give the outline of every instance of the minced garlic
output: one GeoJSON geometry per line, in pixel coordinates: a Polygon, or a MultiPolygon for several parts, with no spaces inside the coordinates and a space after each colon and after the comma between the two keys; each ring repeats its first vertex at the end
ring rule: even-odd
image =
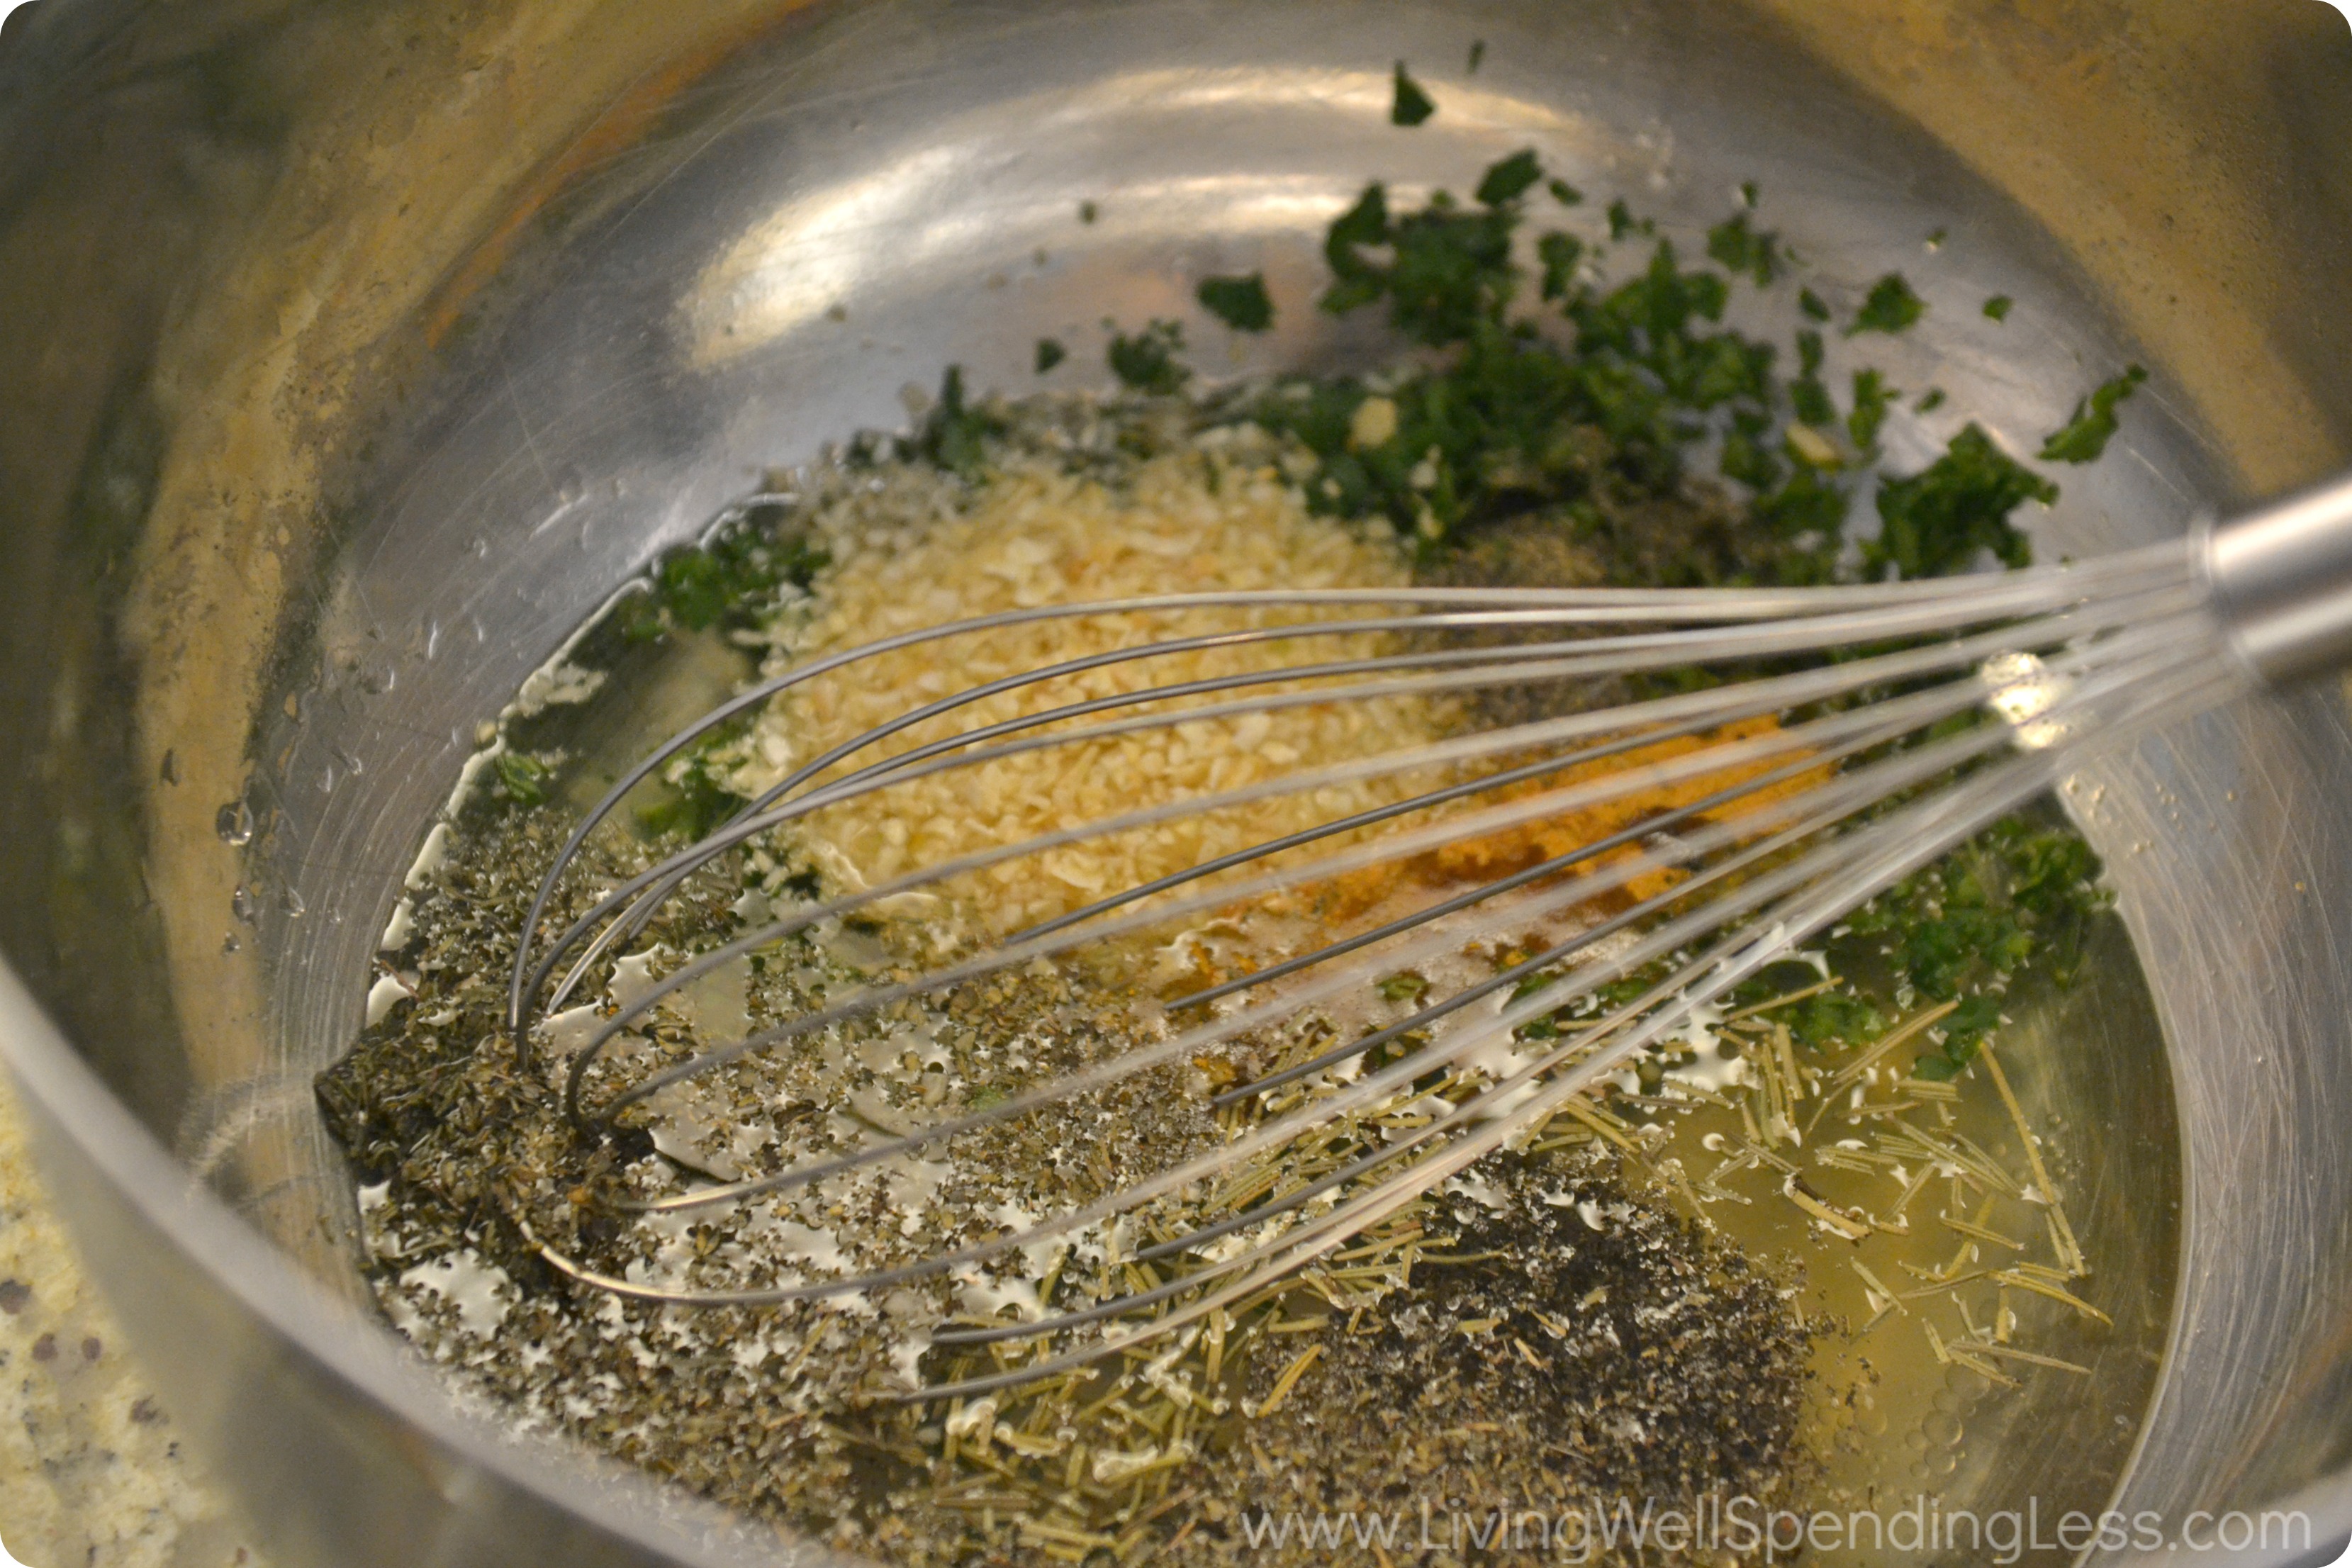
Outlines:
{"type": "MultiPolygon", "coordinates": [[[[829,533],[834,563],[779,633],[792,663],[914,629],[1021,607],[1203,591],[1405,585],[1410,569],[1392,539],[1313,515],[1275,468],[1187,452],[1141,460],[1115,485],[1028,460],[991,478],[961,510],[892,527],[886,496],[868,496],[829,533]]],[[[1018,754],[895,786],[815,815],[801,827],[803,846],[829,879],[853,889],[1060,829],[1434,741],[1446,727],[1442,703],[1393,695],[1192,722],[1018,754]]],[[[919,646],[857,663],[797,689],[765,710],[732,784],[751,794],[798,763],[917,706],[1001,678],[1149,641],[1369,613],[1276,606],[1050,620],[919,646]]],[[[1432,786],[1432,778],[1382,776],[1301,795],[1284,795],[1003,862],[942,890],[1000,932],[1059,915],[1115,891],[1432,786]]],[[[1391,652],[1391,640],[1371,633],[1249,643],[1108,666],[992,697],[898,734],[851,760],[859,766],[932,740],[1075,701],[1181,682],[1391,652]]]]}

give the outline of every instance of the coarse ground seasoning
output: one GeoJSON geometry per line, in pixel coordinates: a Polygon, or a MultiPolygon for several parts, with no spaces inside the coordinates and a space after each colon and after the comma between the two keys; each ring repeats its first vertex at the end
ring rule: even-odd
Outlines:
{"type": "MultiPolygon", "coordinates": [[[[415,994],[321,1083],[335,1129],[359,1163],[379,1290],[402,1330],[512,1422],[572,1436],[727,1502],[834,1540],[921,1564],[1106,1541],[1129,1552],[1184,1534],[1187,1555],[1249,1555],[1244,1510],[1314,1498],[1336,1506],[1386,1459],[1410,1459],[1468,1502],[1524,1498],[1539,1479],[1575,1494],[1641,1485],[1680,1498],[1730,1482],[1760,1496],[1790,1487],[1801,1469],[1808,1339],[1780,1281],[1629,1184],[1608,1145],[1579,1129],[1491,1159],[1370,1236],[1370,1264],[1348,1252],[1160,1356],[992,1396],[982,1412],[871,1402],[903,1386],[913,1323],[1079,1289],[1083,1259],[1054,1260],[1033,1280],[975,1275],[947,1292],[905,1288],[877,1301],[685,1312],[622,1300],[565,1281],[538,1259],[522,1227],[636,1278],[687,1253],[741,1250],[749,1276],[852,1252],[866,1268],[894,1260],[909,1221],[1101,1191],[1218,1135],[1199,1069],[1163,1072],[1072,1110],[989,1131],[939,1170],[913,1208],[892,1179],[764,1226],[622,1225],[598,1212],[603,1196],[658,1191],[670,1175],[642,1126],[601,1147],[565,1126],[552,1081],[515,1072],[498,1037],[498,969],[534,879],[554,850],[554,823],[523,813],[495,817],[457,847],[415,905],[415,994]],[[1320,1369],[1284,1377],[1307,1346],[1321,1345],[1320,1369]]],[[[727,1140],[669,1146],[719,1175],[750,1127],[806,1152],[853,1145],[930,1095],[970,1102],[1080,1065],[1133,1033],[1132,1002],[1057,974],[1020,973],[963,988],[928,1020],[945,1070],[891,1061],[887,1031],[858,1041],[847,1070],[824,1054],[734,1075],[739,1117],[727,1140]]],[[[877,935],[847,931],[763,966],[749,985],[753,1016],[807,1001],[884,956],[877,935]]],[[[682,948],[730,920],[726,886],[700,886],[645,933],[682,948]]],[[[692,1029],[665,1019],[640,1047],[649,1058],[683,1046],[692,1029]]],[[[1285,1043],[1260,1040],[1229,1071],[1275,1066],[1285,1043]]],[[[635,864],[597,855],[576,879],[593,885],[635,864]]],[[[660,1123],[666,1143],[695,1125],[690,1109],[660,1123]]]]}

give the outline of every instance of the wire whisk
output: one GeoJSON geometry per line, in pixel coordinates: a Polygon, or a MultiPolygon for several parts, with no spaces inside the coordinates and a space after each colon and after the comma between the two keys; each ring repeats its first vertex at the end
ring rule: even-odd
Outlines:
{"type": "Polygon", "coordinates": [[[1059,1212],[882,1270],[716,1291],[601,1273],[549,1246],[546,1260],[573,1279],[627,1298],[680,1307],[747,1307],[883,1291],[1097,1234],[1138,1271],[1107,1272],[1095,1298],[1015,1321],[953,1321],[930,1332],[934,1346],[1030,1344],[1014,1365],[910,1395],[980,1394],[1182,1331],[1332,1252],[1607,1082],[1742,984],[1890,887],[2056,786],[2084,757],[2352,653],[2352,488],[2336,486],[2191,538],[2068,565],[1915,583],[1799,589],[1657,590],[1409,588],[1202,595],[1025,609],[919,631],[801,663],[741,692],[648,755],[578,825],[542,882],[517,950],[508,1015],[519,1066],[539,1070],[544,1018],[565,1007],[703,867],[846,803],[1010,757],[1273,712],[1405,698],[1445,700],[1465,718],[1451,732],[1339,761],[1307,756],[1236,787],[1098,816],[927,865],[788,910],[687,963],[596,1023],[563,1068],[563,1111],[588,1136],[673,1086],[975,980],[1213,920],[1220,912],[1633,801],[1672,802],[1470,886],[1433,884],[1294,951],[1166,1001],[1162,1033],[994,1103],[786,1169],[694,1184],[635,1205],[645,1221],[723,1211],[915,1155],[1211,1052],[1446,954],[1553,921],[1569,934],[1477,980],[1425,990],[1395,1022],[1220,1089],[1211,1103],[1259,1109],[1229,1137],[1059,1212]],[[1274,798],[1313,802],[1376,778],[1393,793],[998,935],[982,930],[910,977],[880,979],[618,1087],[596,1068],[619,1036],[700,977],[824,923],[1015,862],[1274,798]],[[1242,629],[1152,637],[926,700],[800,764],[708,837],[617,884],[561,931],[541,931],[561,879],[624,797],[717,729],[812,680],[852,681],[878,655],[933,647],[949,668],[957,638],[1065,617],[1119,617],[1146,628],[1202,608],[1257,615],[1242,629]],[[1066,700],[921,742],[983,702],[1097,670],[1249,644],[1281,656],[1265,668],[1066,700]],[[1244,1209],[1184,1225],[1144,1224],[1165,1201],[1312,1142],[1324,1157],[1244,1209]],[[1480,698],[1531,689],[1622,692],[1625,700],[1507,723],[1480,698]],[[1425,1123],[1373,1136],[1367,1119],[1418,1100],[1425,1123]],[[1343,638],[1385,638],[1371,657],[1321,658],[1343,638]],[[1435,1078],[1468,1093],[1424,1099],[1435,1078]]]}

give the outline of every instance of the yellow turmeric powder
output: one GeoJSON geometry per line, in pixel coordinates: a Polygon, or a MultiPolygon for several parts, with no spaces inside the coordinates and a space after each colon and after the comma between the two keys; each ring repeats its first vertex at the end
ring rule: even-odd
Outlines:
{"type": "MultiPolygon", "coordinates": [[[[1386,901],[1406,885],[1431,887],[1488,881],[1509,876],[1606,838],[1785,765],[1788,755],[1733,763],[1675,783],[1643,788],[1499,831],[1460,840],[1405,859],[1344,874],[1303,889],[1294,907],[1311,910],[1324,921],[1341,924],[1386,901]]],[[[1616,755],[1564,766],[1558,772],[1476,796],[1467,808],[1479,809],[1572,789],[1605,775],[1661,764],[1704,751],[1778,733],[1779,721],[1769,715],[1737,721],[1703,735],[1664,738],[1616,755]]],[[[1717,822],[1748,813],[1826,781],[1832,769],[1825,763],[1758,789],[1734,802],[1699,813],[1685,822],[1717,822]]],[[[1652,868],[1633,875],[1622,887],[1594,900],[1594,907],[1610,913],[1666,892],[1686,875],[1675,868],[1652,868]]],[[[1626,845],[1564,868],[1561,875],[1580,875],[1640,855],[1638,846],[1626,845]]]]}

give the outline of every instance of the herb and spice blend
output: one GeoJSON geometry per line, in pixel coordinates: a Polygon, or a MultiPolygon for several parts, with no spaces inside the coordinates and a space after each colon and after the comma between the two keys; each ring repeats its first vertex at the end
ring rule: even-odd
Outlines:
{"type": "MultiPolygon", "coordinates": [[[[1696,672],[1386,694],[1021,751],[846,799],[751,838],[695,870],[647,921],[594,956],[520,1057],[506,1028],[507,981],[534,892],[584,811],[653,743],[748,683],[899,632],[1040,605],[1229,589],[1811,584],[1935,575],[2030,559],[2017,513],[2058,489],[1972,422],[1917,472],[1882,472],[1884,434],[1941,403],[1848,357],[1930,309],[1900,274],[1859,289],[1841,320],[1765,219],[1753,186],[1691,259],[1623,203],[1592,204],[1528,151],[1412,205],[1370,184],[1328,229],[1327,289],[1286,300],[1259,275],[1202,279],[1202,310],[1240,332],[1295,311],[1382,314],[1406,352],[1389,373],[1206,387],[1188,363],[1185,322],[1154,320],[1108,337],[1118,395],[973,395],[952,370],[918,426],[788,472],[624,596],[510,707],[415,873],[382,952],[364,1034],[318,1091],[357,1174],[370,1279],[395,1327],[507,1424],[571,1438],[752,1514],[891,1562],[1324,1561],[1340,1543],[1309,1521],[1571,1512],[1622,1497],[1668,1510],[1845,1505],[1965,1479],[1978,1413],[2070,1378],[2117,1315],[2097,1236],[2068,1205],[2068,1151],[2012,1080],[2014,1053],[2048,1045],[2030,1021],[2113,936],[2095,856],[2055,813],[2006,820],[1709,1009],[1619,1075],[1296,1272],[1150,1342],[967,1395],[919,1395],[1045,1361],[1032,1344],[947,1332],[1020,1324],[1181,1279],[1184,1258],[1138,1254],[1297,1191],[1451,1111],[1499,1070],[1465,1061],[1321,1133],[1274,1142],[1124,1220],[926,1275],[908,1266],[994,1239],[1243,1140],[1348,1076],[1307,1074],[1238,1101],[1221,1091],[1321,1058],[1674,883],[1632,884],[1612,908],[1539,909],[1217,1046],[945,1142],[721,1206],[646,1210],[673,1194],[842,1157],[1171,1038],[1170,1003],[1452,889],[1488,883],[1706,795],[1707,777],[1210,911],[1184,924],[905,995],[689,1078],[668,1068],[1102,898],[1446,783],[1443,771],[1378,773],[992,863],[987,854],[1066,826],[1675,687],[1696,672]],[[589,1038],[666,977],[783,912],[968,857],[974,869],[803,929],[709,970],[586,1057],[589,1038]],[[898,1283],[824,1299],[682,1310],[593,1283],[746,1292],[904,1269],[898,1283]],[[1722,325],[1735,289],[1788,303],[1785,345],[1722,325]],[[566,1115],[571,1081],[586,1104],[658,1079],[603,1126],[566,1115]]],[[[920,704],[996,681],[995,694],[895,733],[857,765],[1066,704],[1284,671],[1267,608],[1197,607],[1140,625],[1111,616],[1023,622],[807,682],[710,731],[642,784],[567,865],[539,929],[558,931],[837,745],[920,704]],[[1168,637],[1195,639],[1176,659],[1087,662],[1168,637]]],[[[2143,373],[2097,386],[2036,460],[2095,460],[2143,373]]],[[[1656,984],[1665,961],[1517,1032],[1528,1052],[1656,984]]],[[[1595,1559],[1722,1563],[1750,1555],[1722,1537],[1596,1546],[1595,1559]]],[[[1318,645],[1320,659],[1379,659],[1408,638],[1351,629],[1318,645]]],[[[1442,110],[1399,64],[1393,121],[1410,128],[1442,110]]],[[[1365,1542],[1435,1563],[1483,1549],[1406,1534],[1365,1542]]],[[[1587,768],[1634,767],[1680,753],[1664,741],[1587,768]]],[[[1212,1263],[1251,1243],[1238,1227],[1197,1254],[1212,1263]]],[[[1034,369],[1052,377],[1073,351],[1045,341],[1034,369]]]]}

